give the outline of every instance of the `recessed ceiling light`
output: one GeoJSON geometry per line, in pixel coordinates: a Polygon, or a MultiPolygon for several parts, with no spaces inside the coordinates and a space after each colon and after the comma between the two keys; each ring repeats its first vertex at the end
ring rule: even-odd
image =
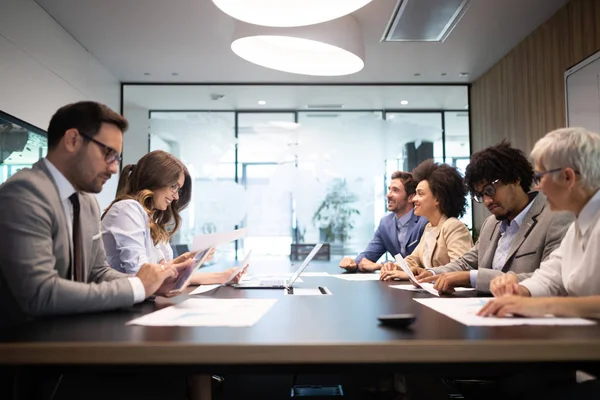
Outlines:
{"type": "Polygon", "coordinates": [[[469,73],[467,72],[460,72],[459,75],[461,77],[468,77],[469,75],[469,73]]]}
{"type": "Polygon", "coordinates": [[[408,105],[409,102],[407,100],[403,100],[399,103],[402,105],[408,105]]]}
{"type": "Polygon", "coordinates": [[[152,74],[148,72],[144,72],[145,77],[146,76],[150,76],[152,74]]]}
{"type": "Polygon", "coordinates": [[[267,102],[263,100],[259,100],[258,103],[258,104],[262,106],[262,105],[266,105],[267,102]]]}
{"type": "Polygon", "coordinates": [[[214,4],[225,13],[238,20],[257,25],[275,27],[294,27],[312,25],[336,19],[349,14],[371,2],[373,0],[345,0],[325,3],[321,0],[213,0],[214,4]]]}
{"type": "Polygon", "coordinates": [[[339,76],[353,74],[363,69],[365,51],[361,33],[357,22],[353,17],[347,16],[324,24],[320,24],[309,27],[285,28],[269,28],[238,22],[231,46],[232,51],[240,57],[248,61],[261,66],[285,72],[315,76],[339,76]]]}

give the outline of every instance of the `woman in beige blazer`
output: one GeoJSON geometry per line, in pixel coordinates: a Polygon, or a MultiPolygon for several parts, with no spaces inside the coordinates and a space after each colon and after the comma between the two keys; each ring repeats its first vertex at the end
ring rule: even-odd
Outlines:
{"type": "MultiPolygon", "coordinates": [[[[431,160],[426,160],[413,170],[413,176],[419,181],[413,201],[415,215],[422,216],[429,220],[418,246],[405,260],[410,267],[432,268],[444,265],[462,256],[473,246],[472,238],[466,226],[458,218],[463,215],[466,209],[466,188],[462,177],[456,169],[446,164],[438,164],[431,160]]],[[[381,280],[398,279],[407,279],[408,277],[394,265],[395,269],[391,270],[387,268],[381,271],[381,280]]]]}

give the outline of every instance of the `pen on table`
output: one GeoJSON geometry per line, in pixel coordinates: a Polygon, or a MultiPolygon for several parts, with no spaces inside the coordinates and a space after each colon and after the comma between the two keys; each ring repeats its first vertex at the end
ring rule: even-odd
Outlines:
{"type": "Polygon", "coordinates": [[[322,295],[323,294],[327,294],[327,292],[323,287],[319,286],[318,288],[322,295]]]}

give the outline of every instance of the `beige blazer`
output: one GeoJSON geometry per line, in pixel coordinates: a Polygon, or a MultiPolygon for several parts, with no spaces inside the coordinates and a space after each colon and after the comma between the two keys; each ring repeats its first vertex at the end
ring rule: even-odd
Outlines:
{"type": "MultiPolygon", "coordinates": [[[[450,218],[442,216],[439,223],[439,228],[431,258],[431,263],[432,267],[438,267],[444,265],[461,257],[473,247],[473,242],[469,231],[463,222],[454,217],[450,218]]],[[[425,235],[423,235],[418,245],[411,255],[408,256],[405,260],[410,267],[417,267],[424,268],[423,255],[425,247],[425,235]]],[[[431,224],[428,223],[424,231],[431,229],[431,224]]]]}

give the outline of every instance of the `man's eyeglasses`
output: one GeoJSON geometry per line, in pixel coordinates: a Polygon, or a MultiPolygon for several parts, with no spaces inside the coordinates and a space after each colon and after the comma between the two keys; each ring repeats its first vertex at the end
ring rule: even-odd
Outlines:
{"type": "Polygon", "coordinates": [[[478,203],[483,203],[484,197],[484,196],[493,197],[496,193],[496,188],[495,186],[499,183],[500,179],[496,179],[496,180],[484,186],[481,192],[473,192],[473,199],[478,203]]]}
{"type": "MultiPolygon", "coordinates": [[[[539,185],[543,176],[550,173],[553,173],[561,171],[566,168],[562,167],[564,168],[557,168],[542,172],[538,172],[534,174],[533,179],[536,185],[539,185]]],[[[580,174],[580,172],[576,170],[574,170],[575,175],[576,174],[580,174]]]]}
{"type": "Polygon", "coordinates": [[[176,183],[172,185],[171,184],[170,189],[173,194],[176,194],[181,195],[181,192],[182,188],[178,185],[180,184],[176,183]]]}
{"type": "Polygon", "coordinates": [[[117,161],[121,162],[121,155],[114,149],[108,146],[88,135],[78,132],[82,137],[94,143],[100,147],[103,151],[105,155],[105,161],[107,164],[111,164],[117,161]]]}

